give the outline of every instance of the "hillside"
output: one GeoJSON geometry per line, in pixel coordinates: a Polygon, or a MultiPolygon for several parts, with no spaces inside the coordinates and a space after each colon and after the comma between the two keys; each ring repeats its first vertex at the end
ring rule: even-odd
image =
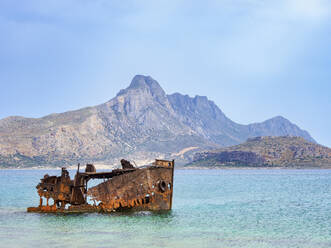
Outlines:
{"type": "Polygon", "coordinates": [[[0,167],[57,166],[88,162],[112,164],[124,157],[133,160],[138,164],[145,163],[155,158],[175,158],[179,164],[188,162],[192,159],[194,152],[242,143],[247,138],[259,135],[294,135],[303,137],[308,140],[314,141],[308,133],[286,119],[282,117],[276,117],[261,123],[242,125],[232,121],[211,101],[205,97],[197,96],[193,98],[176,93],[168,96],[157,82],[149,76],[136,75],[133,79],[129,87],[120,91],[112,100],[100,105],[58,114],[53,114],[40,118],[28,118],[13,116],[0,120],[0,167]]]}
{"type": "Polygon", "coordinates": [[[230,147],[204,152],[196,153],[192,163],[185,166],[214,167],[279,167],[320,168],[331,168],[331,149],[308,141],[300,137],[287,137],[261,137],[251,138],[242,144],[230,147]]]}

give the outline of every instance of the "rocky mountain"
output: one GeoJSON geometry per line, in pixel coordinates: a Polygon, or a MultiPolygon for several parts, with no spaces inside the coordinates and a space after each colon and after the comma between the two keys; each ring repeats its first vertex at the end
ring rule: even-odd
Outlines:
{"type": "Polygon", "coordinates": [[[331,149],[308,141],[301,137],[294,137],[284,136],[282,137],[257,137],[248,139],[245,143],[238,145],[206,152],[196,153],[192,162],[186,166],[219,167],[285,167],[308,168],[331,168],[331,149]]]}
{"type": "Polygon", "coordinates": [[[234,122],[225,116],[225,114],[211,101],[206,98],[208,97],[197,96],[194,98],[189,97],[188,95],[184,96],[178,93],[168,96],[168,98],[179,119],[186,125],[203,137],[213,142],[222,146],[227,146],[242,143],[249,137],[266,136],[282,136],[289,135],[302,137],[309,141],[315,142],[308,132],[300,129],[299,127],[281,116],[278,116],[261,123],[256,123],[248,125],[242,125],[234,122]]]}
{"type": "Polygon", "coordinates": [[[278,117],[259,123],[248,125],[241,125],[232,121],[211,101],[205,97],[197,96],[193,98],[176,93],[168,96],[157,82],[149,76],[136,75],[133,79],[129,87],[120,91],[112,100],[100,105],[58,114],[53,114],[40,118],[10,117],[0,120],[0,167],[18,167],[64,165],[89,162],[113,164],[123,157],[133,160],[139,164],[148,162],[155,158],[175,158],[180,163],[188,162],[196,151],[238,144],[250,137],[261,135],[290,135],[301,136],[308,140],[313,141],[310,135],[284,118],[278,117]]]}

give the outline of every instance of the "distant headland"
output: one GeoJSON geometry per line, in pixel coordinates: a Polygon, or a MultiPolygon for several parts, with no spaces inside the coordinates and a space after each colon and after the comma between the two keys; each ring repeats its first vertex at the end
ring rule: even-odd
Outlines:
{"type": "Polygon", "coordinates": [[[331,168],[331,149],[308,141],[300,137],[258,137],[248,139],[245,143],[238,145],[211,151],[196,153],[192,162],[186,165],[186,167],[218,168],[235,167],[271,168],[279,167],[282,168],[331,168]]]}

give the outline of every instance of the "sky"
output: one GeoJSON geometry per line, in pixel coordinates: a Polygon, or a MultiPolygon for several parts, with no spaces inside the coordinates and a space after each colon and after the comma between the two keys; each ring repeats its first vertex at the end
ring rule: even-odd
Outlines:
{"type": "Polygon", "coordinates": [[[241,124],[260,122],[278,115],[283,116],[307,131],[321,144],[331,147],[331,0],[213,0],[196,1],[180,0],[130,0],[124,1],[102,0],[0,0],[0,118],[14,115],[37,117],[100,104],[113,98],[119,90],[127,87],[135,74],[149,75],[156,79],[168,94],[178,92],[192,96],[203,95],[214,101],[229,118],[241,124]]]}

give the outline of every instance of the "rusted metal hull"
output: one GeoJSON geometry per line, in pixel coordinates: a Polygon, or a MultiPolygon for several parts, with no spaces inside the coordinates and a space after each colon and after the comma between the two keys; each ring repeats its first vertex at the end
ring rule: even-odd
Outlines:
{"type": "Polygon", "coordinates": [[[172,168],[156,167],[150,167],[137,170],[131,173],[124,174],[107,181],[89,189],[88,193],[92,198],[93,200],[102,202],[102,207],[107,210],[122,209],[127,209],[129,208],[139,210],[171,210],[172,186],[172,168]]]}
{"type": "Polygon", "coordinates": [[[119,169],[108,172],[96,172],[87,168],[84,173],[80,173],[78,169],[74,180],[70,180],[69,173],[63,168],[61,177],[51,177],[45,176],[37,187],[40,198],[40,205],[37,207],[31,207],[27,209],[28,212],[49,213],[72,213],[95,212],[102,212],[106,213],[129,210],[132,211],[148,211],[171,210],[172,206],[174,165],[174,161],[161,160],[157,160],[150,166],[142,168],[124,167],[127,169],[119,169]],[[90,179],[102,179],[105,181],[88,189],[87,184],[90,179]],[[54,201],[53,206],[47,203],[51,197],[54,201]],[[43,205],[43,197],[47,200],[46,206],[43,205]],[[93,204],[88,204],[88,197],[93,204]],[[65,207],[67,203],[70,207],[65,207]]]}

